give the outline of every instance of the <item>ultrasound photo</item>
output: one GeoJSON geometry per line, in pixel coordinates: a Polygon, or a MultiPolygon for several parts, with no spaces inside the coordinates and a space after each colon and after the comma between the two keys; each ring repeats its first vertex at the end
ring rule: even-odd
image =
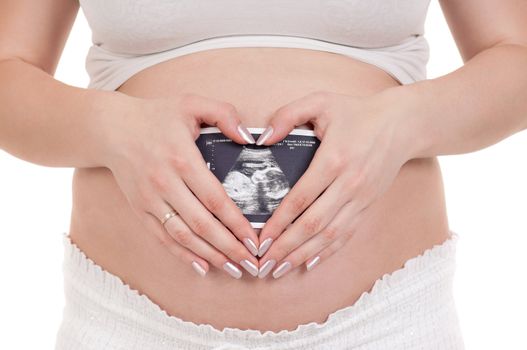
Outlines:
{"type": "MultiPolygon", "coordinates": [[[[221,182],[226,192],[250,222],[254,228],[261,228],[286,195],[305,171],[309,165],[320,142],[311,130],[305,129],[295,129],[283,140],[270,146],[244,145],[237,144],[228,138],[216,127],[202,128],[196,143],[206,162],[209,169],[221,182]]],[[[263,132],[265,128],[248,128],[249,132],[256,138],[263,132]]]]}

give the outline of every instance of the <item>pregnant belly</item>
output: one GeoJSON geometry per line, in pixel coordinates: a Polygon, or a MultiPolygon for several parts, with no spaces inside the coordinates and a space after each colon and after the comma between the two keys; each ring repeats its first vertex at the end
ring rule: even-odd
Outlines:
{"type": "MultiPolygon", "coordinates": [[[[325,321],[330,313],[354,303],[363,292],[369,291],[376,279],[403,266],[404,262],[436,244],[440,244],[449,237],[440,169],[436,158],[407,161],[388,191],[370,207],[355,234],[344,247],[309,272],[302,267],[291,271],[279,279],[257,279],[245,273],[239,281],[213,267],[204,279],[196,274],[189,265],[169,253],[153,234],[147,232],[133,212],[108,168],[75,169],[73,181],[73,202],[70,237],[91,259],[141,293],[145,294],[169,314],[196,323],[207,323],[219,329],[231,327],[278,331],[295,329],[299,324],[325,321]]],[[[389,75],[374,66],[336,54],[299,49],[271,48],[231,48],[206,51],[173,59],[151,67],[135,75],[119,88],[122,93],[142,97],[170,97],[183,92],[190,92],[230,102],[238,108],[246,127],[265,127],[271,113],[282,105],[316,90],[324,90],[355,95],[369,95],[398,84],[389,75]]]]}

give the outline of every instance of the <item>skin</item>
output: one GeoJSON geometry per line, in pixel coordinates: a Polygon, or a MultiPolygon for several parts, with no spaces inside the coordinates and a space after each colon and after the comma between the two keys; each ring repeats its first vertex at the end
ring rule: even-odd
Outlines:
{"type": "MultiPolygon", "coordinates": [[[[252,237],[257,245],[273,233],[276,241],[258,265],[273,257],[280,262],[290,258],[294,248],[300,247],[304,253],[296,253],[295,266],[299,266],[318,252],[324,261],[343,247],[355,228],[369,221],[359,215],[363,206],[379,217],[387,202],[374,201],[390,185],[398,166],[408,159],[467,151],[494,142],[524,128],[525,121],[518,117],[525,108],[525,99],[515,98],[524,94],[527,79],[524,75],[525,47],[520,38],[525,38],[523,11],[515,11],[524,3],[488,1],[442,2],[443,7],[467,63],[463,69],[433,81],[399,87],[383,82],[390,89],[371,88],[368,96],[325,89],[284,101],[264,119],[276,129],[267,145],[277,141],[296,125],[308,121],[313,122],[324,146],[299,184],[291,192],[264,228],[259,241],[239,211],[235,210],[221,191],[205,191],[215,180],[207,176],[195,151],[177,153],[182,149],[192,149],[197,125],[204,121],[217,125],[237,143],[246,143],[236,129],[241,118],[247,126],[253,122],[225,99],[200,96],[190,93],[181,93],[159,98],[134,89],[133,82],[121,92],[104,92],[74,88],[55,81],[50,75],[54,70],[77,7],[69,1],[43,0],[36,5],[28,1],[7,1],[0,4],[0,12],[14,14],[0,25],[0,75],[10,83],[0,86],[0,147],[21,158],[46,166],[72,166],[80,169],[103,167],[110,170],[123,194],[140,221],[170,253],[186,262],[197,261],[204,266],[210,278],[218,279],[209,263],[220,269],[225,261],[247,258],[254,263],[256,258],[226,230],[230,227],[237,238],[252,237]],[[351,184],[349,190],[329,198],[316,205],[314,199],[323,186],[309,187],[315,168],[331,169],[322,183],[351,184]],[[165,201],[181,212],[182,222],[172,219],[166,231],[157,220],[168,208],[165,201]],[[343,132],[351,123],[357,130],[353,158],[342,151],[342,145],[349,145],[350,135],[343,132]],[[512,22],[517,26],[496,25],[496,32],[489,33],[486,19],[471,14],[501,13],[489,23],[512,22]],[[24,30],[22,26],[35,21],[46,23],[44,31],[24,30]],[[303,215],[285,232],[286,225],[302,211],[302,207],[308,208],[310,215],[303,215]],[[351,109],[357,115],[372,116],[364,119],[344,119],[351,109]],[[345,205],[362,192],[361,206],[345,205]],[[464,100],[453,100],[450,91],[463,91],[464,100]],[[305,232],[318,242],[304,246],[305,232]],[[366,186],[365,179],[373,179],[384,186],[366,186]],[[336,214],[323,221],[314,219],[330,212],[336,214]],[[197,201],[182,185],[194,188],[197,201]],[[348,232],[326,229],[337,226],[346,227],[348,232]],[[316,105],[312,116],[301,112],[316,105]],[[478,84],[483,75],[492,84],[478,84]],[[394,143],[379,144],[376,139],[390,140],[394,143]],[[450,13],[472,13],[457,18],[450,13]],[[496,110],[500,111],[500,123],[496,123],[496,110]],[[481,98],[480,104],[466,103],[481,98]],[[413,121],[409,115],[423,117],[413,121]],[[385,138],[387,131],[396,137],[385,138]],[[430,124],[436,132],[430,133],[430,124]]],[[[97,254],[100,250],[91,249],[95,260],[118,272],[117,265],[97,254]]],[[[299,322],[299,318],[274,323],[277,329],[285,329],[299,322]]],[[[403,261],[424,248],[415,242],[413,250],[397,257],[403,261]]],[[[164,300],[158,288],[144,284],[144,288],[159,300],[164,300]]],[[[355,231],[355,245],[364,249],[366,235],[360,235],[355,231]]],[[[355,281],[357,293],[368,288],[369,280],[364,277],[364,282],[355,281]]],[[[258,296],[261,301],[280,299],[269,293],[258,296]]],[[[241,300],[247,300],[240,285],[235,287],[241,300]]],[[[404,168],[419,167],[419,162],[411,161],[404,168]]],[[[358,260],[367,261],[367,257],[353,251],[358,260]]],[[[328,314],[325,304],[316,317],[328,314]]],[[[90,252],[89,241],[83,241],[83,248],[90,252]]],[[[241,305],[241,310],[250,310],[251,305],[241,305]]],[[[331,308],[349,304],[349,299],[331,308]]],[[[378,235],[387,243],[389,235],[378,235]]],[[[390,263],[392,268],[400,264],[398,260],[390,263]]],[[[242,319],[240,315],[232,314],[231,319],[242,319]]],[[[164,304],[168,311],[176,306],[164,304]]],[[[313,315],[304,315],[304,319],[314,319],[313,315]]],[[[321,277],[314,271],[311,278],[321,277]]],[[[295,280],[300,289],[303,281],[295,280]]],[[[388,232],[396,232],[393,225],[388,232]]]]}

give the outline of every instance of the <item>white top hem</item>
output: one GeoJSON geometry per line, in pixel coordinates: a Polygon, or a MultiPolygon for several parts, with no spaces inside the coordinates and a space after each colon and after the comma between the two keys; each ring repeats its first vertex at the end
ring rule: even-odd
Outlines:
{"type": "Polygon", "coordinates": [[[310,49],[341,54],[377,66],[385,71],[402,84],[409,84],[419,80],[426,79],[426,64],[428,60],[428,45],[426,39],[422,36],[411,37],[398,45],[381,48],[364,48],[352,47],[310,38],[275,35],[237,35],[235,36],[217,37],[204,40],[173,49],[146,55],[116,54],[96,45],[91,47],[86,62],[86,68],[90,77],[89,88],[107,90],[114,90],[118,88],[127,80],[137,73],[144,69],[172,58],[207,50],[223,48],[244,47],[276,47],[310,49]]]}

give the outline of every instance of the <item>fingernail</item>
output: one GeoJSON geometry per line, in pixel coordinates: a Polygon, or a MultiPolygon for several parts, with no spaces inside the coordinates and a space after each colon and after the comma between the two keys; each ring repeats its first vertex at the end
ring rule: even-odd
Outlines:
{"type": "Polygon", "coordinates": [[[256,142],[256,145],[261,145],[270,137],[273,132],[273,128],[272,126],[268,126],[265,130],[259,137],[256,142]]]}
{"type": "Polygon", "coordinates": [[[249,238],[246,238],[242,240],[244,244],[251,253],[252,254],[255,256],[258,254],[258,249],[254,242],[249,238]]]}
{"type": "Polygon", "coordinates": [[[259,271],[258,276],[260,278],[264,278],[270,271],[274,266],[276,263],[277,262],[273,259],[269,260],[262,265],[259,271]]]}
{"type": "Polygon", "coordinates": [[[245,128],[242,124],[237,125],[237,129],[239,133],[244,139],[247,142],[251,144],[254,144],[255,142],[254,138],[248,130],[249,129],[245,128]]]}
{"type": "Polygon", "coordinates": [[[320,256],[316,256],[307,263],[306,266],[307,271],[310,271],[315,265],[319,263],[320,259],[320,256]]]}
{"type": "Polygon", "coordinates": [[[258,274],[258,269],[256,265],[255,265],[250,261],[246,259],[240,261],[240,265],[244,267],[252,276],[257,276],[258,274]]]}
{"type": "Polygon", "coordinates": [[[193,261],[191,265],[197,273],[203,277],[206,275],[206,271],[200,264],[195,261],[193,261]]]}
{"type": "Polygon", "coordinates": [[[230,262],[226,262],[223,266],[224,270],[228,272],[231,276],[237,279],[241,278],[242,274],[242,271],[238,269],[235,265],[230,262]]]}
{"type": "Polygon", "coordinates": [[[286,273],[291,268],[292,264],[288,261],[285,262],[284,262],[273,272],[273,276],[275,279],[280,277],[286,273]]]}
{"type": "Polygon", "coordinates": [[[272,238],[267,238],[267,239],[263,241],[260,245],[258,252],[258,256],[261,257],[262,257],[269,248],[273,240],[272,238]]]}

